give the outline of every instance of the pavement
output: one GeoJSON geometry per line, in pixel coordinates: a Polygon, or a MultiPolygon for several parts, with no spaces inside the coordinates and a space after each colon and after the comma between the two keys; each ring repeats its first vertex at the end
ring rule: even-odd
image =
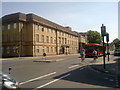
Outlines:
{"type": "Polygon", "coordinates": [[[105,69],[104,67],[103,58],[101,57],[99,58],[97,59],[99,60],[93,61],[92,61],[90,65],[93,69],[101,72],[104,73],[111,75],[115,75],[119,76],[120,74],[120,57],[117,58],[113,60],[111,59],[108,61],[106,57],[105,64],[105,69]]]}

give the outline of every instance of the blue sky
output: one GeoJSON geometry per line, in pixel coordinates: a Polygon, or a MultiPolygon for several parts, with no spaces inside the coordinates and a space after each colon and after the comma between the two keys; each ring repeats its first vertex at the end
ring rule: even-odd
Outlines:
{"type": "Polygon", "coordinates": [[[116,2],[3,2],[2,5],[2,16],[13,13],[20,12],[27,14],[29,13],[33,13],[39,16],[43,16],[42,17],[54,22],[63,26],[68,26],[72,27],[73,32],[74,31],[81,32],[85,32],[89,30],[95,30],[99,32],[101,32],[100,28],[103,23],[105,25],[107,30],[106,30],[109,34],[110,38],[110,42],[116,38],[118,38],[118,3],[116,2]]]}

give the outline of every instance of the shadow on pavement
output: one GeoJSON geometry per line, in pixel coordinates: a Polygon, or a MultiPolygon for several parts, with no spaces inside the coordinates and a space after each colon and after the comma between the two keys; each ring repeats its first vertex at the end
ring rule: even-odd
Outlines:
{"type": "MultiPolygon", "coordinates": [[[[89,66],[84,66],[82,67],[81,67],[72,71],[65,73],[56,77],[53,78],[56,79],[57,79],[65,75],[70,74],[69,76],[62,78],[62,80],[66,80],[68,81],[80,83],[93,85],[100,86],[109,87],[107,88],[120,88],[119,86],[117,87],[116,85],[116,81],[112,81],[114,82],[105,79],[104,76],[108,77],[107,76],[107,74],[99,73],[98,73],[93,70],[89,70],[91,69],[87,67],[89,66]]],[[[117,61],[117,63],[108,64],[107,63],[106,68],[109,69],[109,74],[112,74],[116,77],[117,76],[119,83],[120,86],[120,72],[119,73],[117,73],[119,71],[120,71],[120,63],[120,59],[116,59],[117,61]],[[116,72],[116,69],[118,71],[116,72]]],[[[104,71],[102,68],[103,68],[103,64],[98,64],[100,65],[96,64],[98,65],[91,65],[91,67],[98,71],[104,72],[104,71]]],[[[108,72],[106,72],[104,73],[108,73],[108,72]]]]}

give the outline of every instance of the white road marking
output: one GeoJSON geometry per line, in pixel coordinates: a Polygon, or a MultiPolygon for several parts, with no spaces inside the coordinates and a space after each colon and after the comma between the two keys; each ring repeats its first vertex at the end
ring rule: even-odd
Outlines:
{"type": "Polygon", "coordinates": [[[109,81],[115,81],[113,79],[109,79],[109,81]]]}
{"type": "Polygon", "coordinates": [[[57,73],[55,72],[52,73],[50,73],[46,75],[35,78],[24,82],[21,82],[20,85],[33,81],[39,79],[52,75],[57,73]]]}
{"type": "Polygon", "coordinates": [[[85,67],[81,68],[79,69],[81,70],[85,68],[85,67]]]}
{"type": "Polygon", "coordinates": [[[107,77],[103,79],[109,79],[107,77]]]}
{"type": "Polygon", "coordinates": [[[73,68],[78,66],[80,65],[75,65],[68,67],[69,68],[73,68]]]}
{"type": "Polygon", "coordinates": [[[71,74],[68,74],[59,78],[49,82],[36,88],[32,90],[36,90],[36,89],[44,87],[57,81],[70,75],[71,74]]]}

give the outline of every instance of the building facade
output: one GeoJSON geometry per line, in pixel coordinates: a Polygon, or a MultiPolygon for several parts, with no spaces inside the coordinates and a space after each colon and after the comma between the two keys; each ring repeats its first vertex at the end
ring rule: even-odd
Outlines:
{"type": "Polygon", "coordinates": [[[56,54],[69,54],[78,53],[79,41],[78,33],[73,32],[71,28],[69,27],[64,27],[53,22],[43,18],[34,14],[15,13],[13,14],[7,15],[3,17],[2,18],[2,55],[3,57],[16,56],[36,56],[43,55],[44,51],[47,55],[56,54]]]}
{"type": "Polygon", "coordinates": [[[79,51],[81,47],[85,47],[83,46],[88,43],[87,36],[87,32],[82,33],[84,32],[82,32],[78,34],[79,38],[79,51]]]}

